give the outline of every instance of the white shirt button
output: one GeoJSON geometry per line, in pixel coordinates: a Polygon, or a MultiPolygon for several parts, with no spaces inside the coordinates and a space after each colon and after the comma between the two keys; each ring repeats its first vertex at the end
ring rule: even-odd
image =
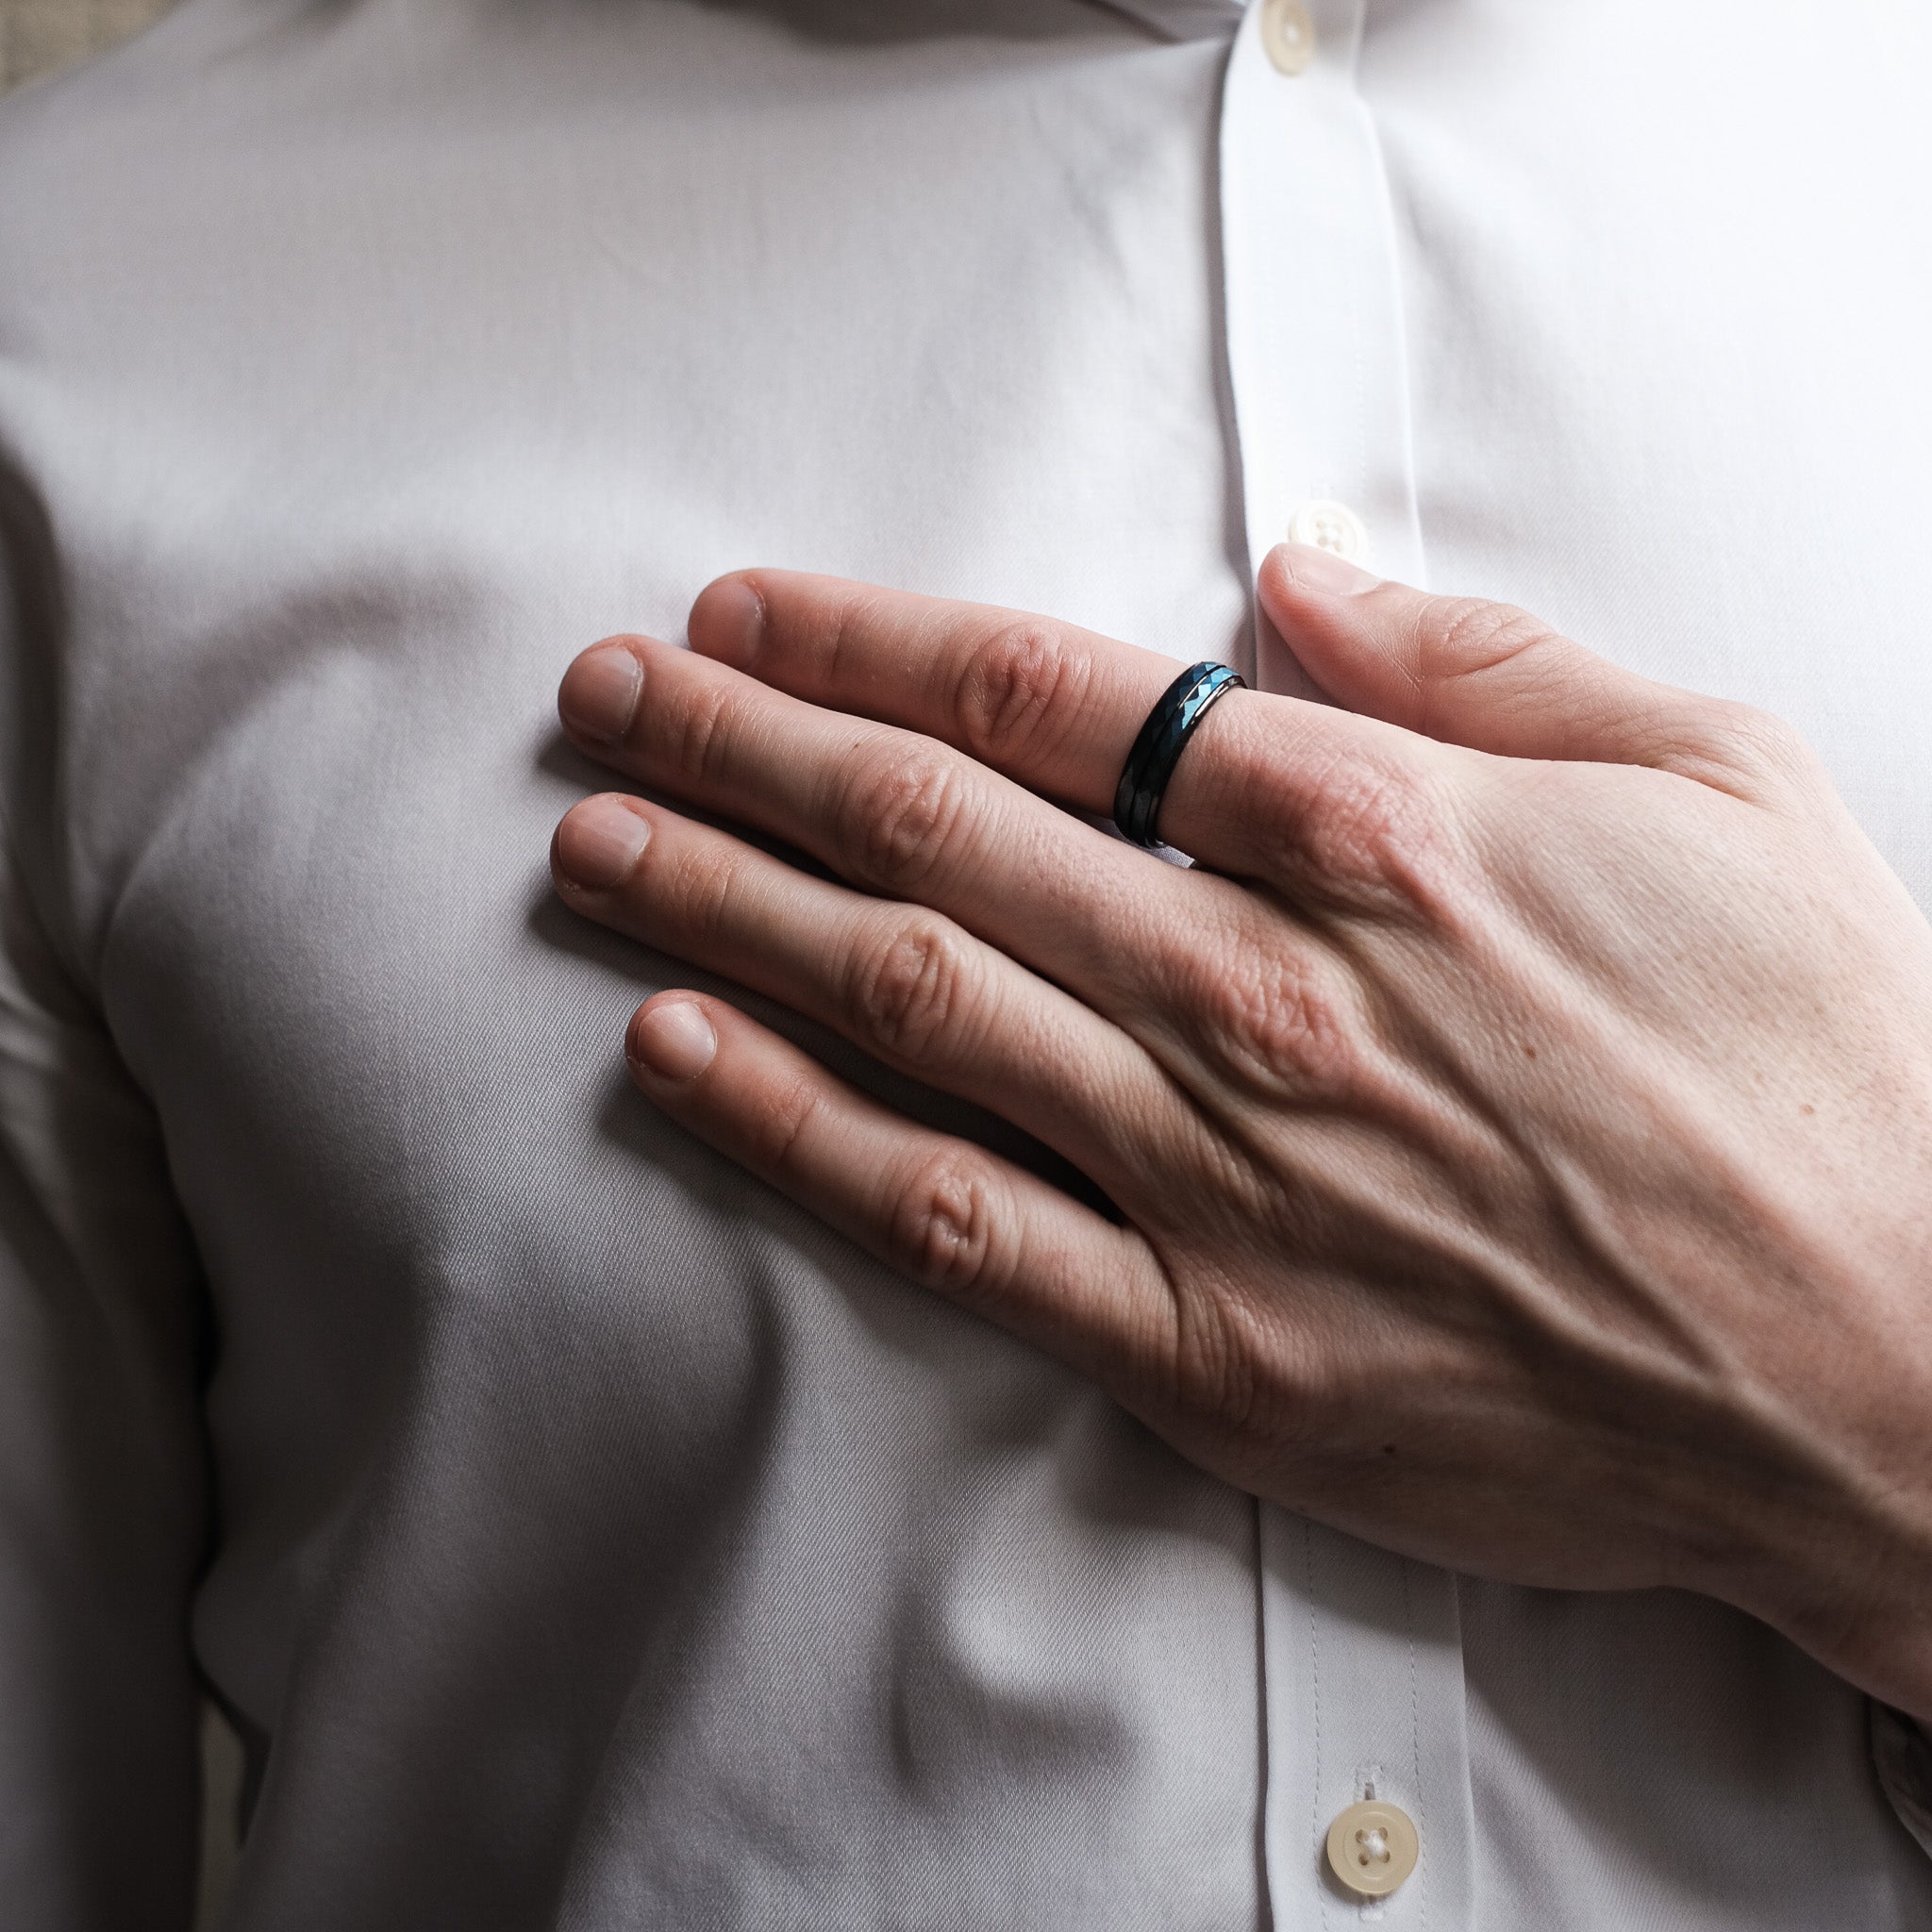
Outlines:
{"type": "Polygon", "coordinates": [[[1287,530],[1288,540],[1332,552],[1352,563],[1366,564],[1370,547],[1368,531],[1362,520],[1347,505],[1328,500],[1314,500],[1301,506],[1291,519],[1287,530]]]}
{"type": "Polygon", "coordinates": [[[1339,1881],[1350,1891],[1364,1898],[1383,1898],[1396,1890],[1413,1872],[1419,1854],[1419,1836],[1411,1820],[1398,1807],[1374,1799],[1350,1806],[1334,1820],[1327,1836],[1326,1848],[1329,1864],[1339,1881]]]}
{"type": "Polygon", "coordinates": [[[1260,15],[1260,39],[1271,61],[1279,72],[1290,76],[1302,75],[1314,59],[1316,42],[1314,24],[1305,0],[1264,0],[1260,15]]]}

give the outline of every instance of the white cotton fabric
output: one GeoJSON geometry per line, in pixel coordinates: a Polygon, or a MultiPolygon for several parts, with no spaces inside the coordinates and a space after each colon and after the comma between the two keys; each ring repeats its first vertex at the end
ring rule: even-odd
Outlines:
{"type": "MultiPolygon", "coordinates": [[[[1570,0],[1321,0],[1315,69],[1283,77],[1233,8],[1014,0],[193,0],[133,46],[0,107],[0,690],[7,876],[0,924],[0,1892],[9,1928],[178,1928],[191,1909],[194,1703],[205,1677],[250,1745],[250,1805],[233,1932],[530,1928],[1336,1928],[1369,1916],[1320,1875],[1326,1821],[1371,1780],[1418,1820],[1422,1863],[1374,1922],[1413,1928],[1901,1928],[1932,1923],[1932,1866],[1885,1801],[1857,1694],[1741,1614],[1674,1593],[1577,1597],[1459,1580],[1314,1528],[1208,1481],[1052,1363],[912,1290],[667,1125],[625,1082],[617,1041],[638,999],[691,974],[566,916],[545,884],[550,826],[602,774],[562,746],[551,708],[573,653],[618,628],[677,637],[693,592],[735,565],[788,564],[1048,611],[1174,654],[1257,665],[1248,589],[1257,552],[1305,499],[1350,502],[1389,571],[1525,603],[1643,672],[1773,707],[1803,727],[1921,903],[1932,898],[1932,644],[1919,567],[1931,513],[1932,125],[1920,104],[1932,17],[1900,0],[1719,0],[1667,15],[1570,0]]],[[[750,1000],[875,1091],[1013,1148],[1018,1140],[750,1000]]]]}

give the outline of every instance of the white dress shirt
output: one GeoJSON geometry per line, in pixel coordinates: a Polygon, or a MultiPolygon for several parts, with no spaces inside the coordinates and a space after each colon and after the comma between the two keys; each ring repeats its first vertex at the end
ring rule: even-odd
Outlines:
{"type": "MultiPolygon", "coordinates": [[[[1295,669],[1251,627],[1252,566],[1291,526],[1409,580],[1519,600],[1643,673],[1769,706],[1800,724],[1922,904],[1932,898],[1932,627],[1923,578],[1932,452],[1932,12],[1907,0],[1715,0],[1662,12],[1606,0],[193,0],[127,49],[0,107],[0,697],[8,864],[0,942],[0,1918],[29,1932],[180,1926],[188,1913],[197,1672],[248,1740],[252,1789],[233,1932],[535,1928],[1340,1928],[1872,1932],[1932,1924],[1932,1866],[1884,1796],[1858,1694],[1740,1613],[1680,1593],[1567,1595],[1461,1579],[1311,1526],[1205,1478],[1055,1364],[915,1291],[664,1123],[624,1081],[617,1042],[635,1002],[689,971],[572,920],[546,891],[550,825],[600,775],[559,744],[553,691],[576,648],[621,627],[676,637],[694,591],[727,567],[785,564],[1035,608],[1291,688],[1295,669]],[[1420,1861],[1392,1897],[1365,1905],[1327,1874],[1328,1824],[1370,1788],[1415,1822],[1420,1861]]],[[[944,1122],[968,1118],[752,1000],[874,1090],[944,1122]]],[[[1911,1810],[1909,1733],[1890,1728],[1881,1755],[1911,1810]]]]}

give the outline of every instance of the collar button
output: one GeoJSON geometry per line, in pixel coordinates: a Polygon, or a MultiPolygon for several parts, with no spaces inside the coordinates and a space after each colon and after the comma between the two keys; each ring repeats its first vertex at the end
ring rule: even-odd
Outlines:
{"type": "Polygon", "coordinates": [[[1312,63],[1316,51],[1316,34],[1313,20],[1305,0],[1262,0],[1259,28],[1262,43],[1272,64],[1284,75],[1294,76],[1303,74],[1312,63]]]}

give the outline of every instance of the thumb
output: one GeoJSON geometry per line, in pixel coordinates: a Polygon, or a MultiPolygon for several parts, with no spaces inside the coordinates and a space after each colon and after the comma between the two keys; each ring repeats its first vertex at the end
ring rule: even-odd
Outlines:
{"type": "Polygon", "coordinates": [[[1661,685],[1603,659],[1518,608],[1474,598],[1435,596],[1374,577],[1328,552],[1300,544],[1281,544],[1263,560],[1257,587],[1262,607],[1307,674],[1339,705],[1444,741],[1512,758],[1648,765],[1737,789],[1740,776],[1759,776],[1772,740],[1790,737],[1776,723],[1746,708],[1661,685]]]}

